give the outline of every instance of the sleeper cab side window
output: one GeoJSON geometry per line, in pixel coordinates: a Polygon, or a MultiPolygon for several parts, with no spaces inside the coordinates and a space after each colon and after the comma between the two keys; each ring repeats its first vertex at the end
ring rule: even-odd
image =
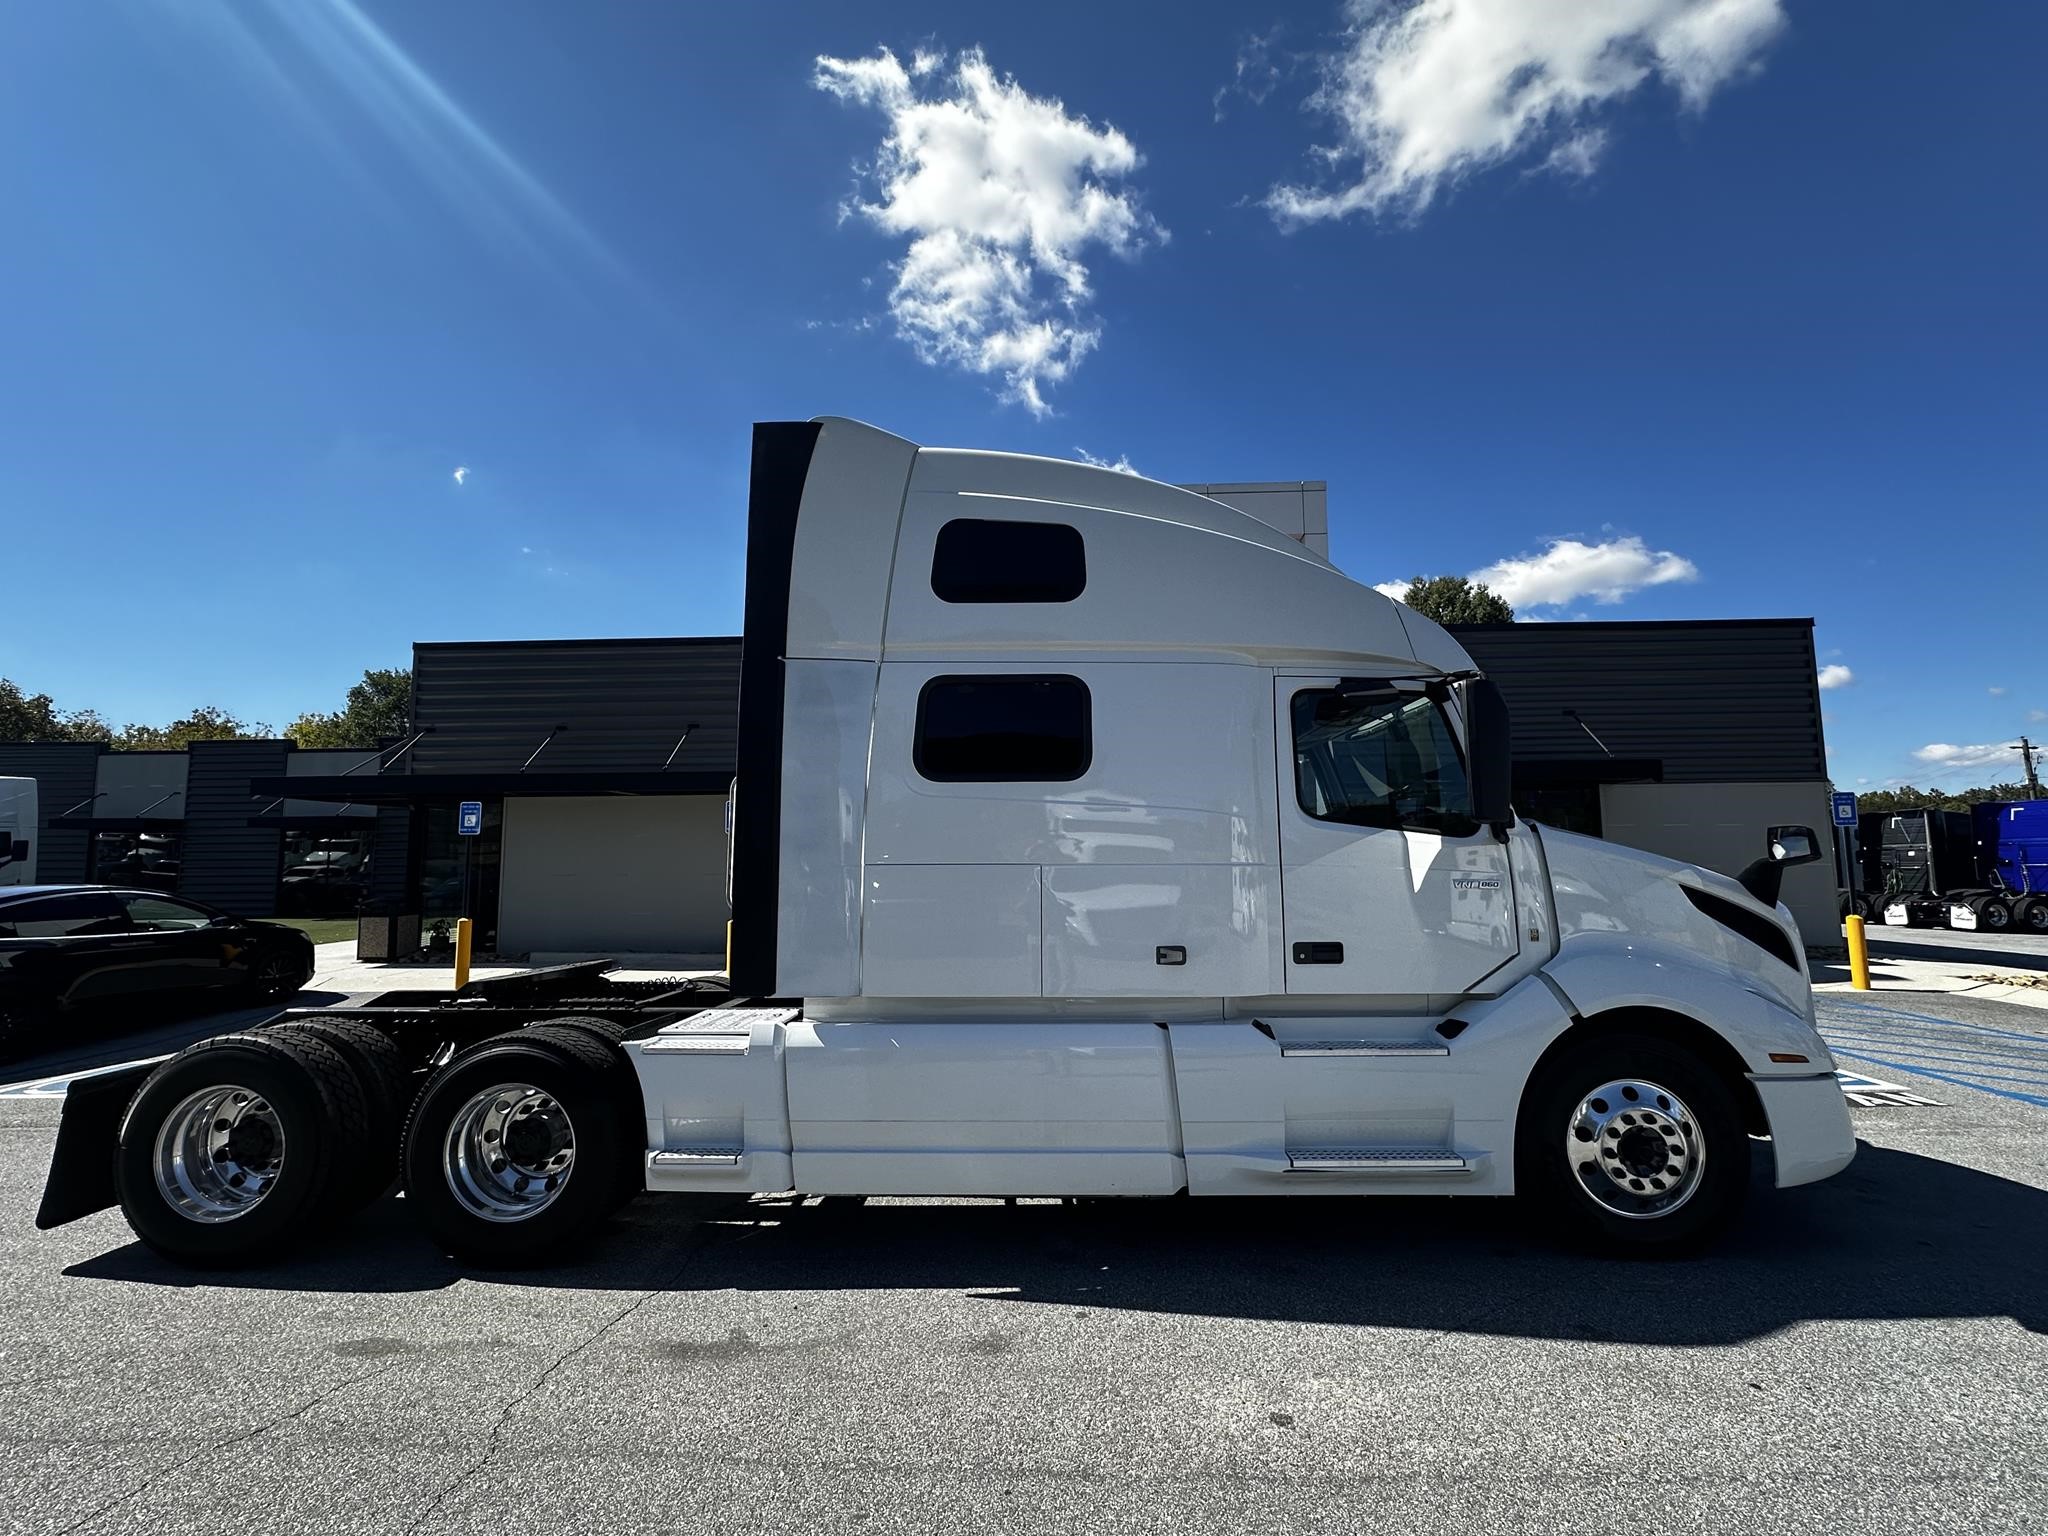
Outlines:
{"type": "Polygon", "coordinates": [[[942,601],[955,604],[1022,603],[1066,603],[1078,597],[1086,587],[1085,547],[1079,530],[1063,524],[984,519],[954,519],[940,529],[935,543],[931,580],[932,591],[942,601]]]}
{"type": "Polygon", "coordinates": [[[1466,837],[1478,831],[1459,747],[1439,704],[1424,693],[1391,690],[1303,690],[1291,699],[1298,804],[1315,819],[1366,827],[1432,831],[1466,837]]]}
{"type": "Polygon", "coordinates": [[[1069,782],[1083,777],[1092,762],[1091,698],[1085,683],[1071,675],[1009,675],[935,676],[921,689],[917,708],[913,760],[917,773],[928,781],[944,783],[1027,782],[1069,782]]]}

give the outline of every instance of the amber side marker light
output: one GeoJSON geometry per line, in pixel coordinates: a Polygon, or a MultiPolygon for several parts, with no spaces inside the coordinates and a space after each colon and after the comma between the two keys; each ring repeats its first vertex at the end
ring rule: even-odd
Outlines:
{"type": "Polygon", "coordinates": [[[1805,1064],[1809,1062],[1809,1058],[1801,1054],[1792,1053],[1770,1052],[1769,1059],[1772,1063],[1791,1064],[1805,1064]]]}

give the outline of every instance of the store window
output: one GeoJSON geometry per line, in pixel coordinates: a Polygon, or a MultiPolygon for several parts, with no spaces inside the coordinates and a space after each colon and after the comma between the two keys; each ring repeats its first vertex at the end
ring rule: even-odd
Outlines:
{"type": "Polygon", "coordinates": [[[370,889],[373,841],[371,832],[337,832],[287,828],[283,835],[284,856],[280,892],[280,916],[348,917],[355,915],[370,889]]]}
{"type": "Polygon", "coordinates": [[[485,799],[481,833],[466,837],[457,833],[457,807],[453,804],[426,806],[417,813],[415,833],[420,853],[415,896],[427,942],[435,944],[437,929],[452,932],[455,920],[466,915],[475,923],[474,948],[479,952],[496,950],[503,821],[501,799],[485,799]]]}
{"type": "Polygon", "coordinates": [[[176,890],[182,869],[182,836],[176,832],[103,832],[94,833],[91,851],[91,880],[97,883],[172,892],[176,890]]]}

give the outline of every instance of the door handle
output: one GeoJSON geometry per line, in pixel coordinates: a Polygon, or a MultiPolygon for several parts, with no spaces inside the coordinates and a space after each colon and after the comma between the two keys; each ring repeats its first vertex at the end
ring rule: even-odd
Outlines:
{"type": "Polygon", "coordinates": [[[1344,959],[1344,947],[1341,942],[1315,941],[1311,942],[1297,942],[1292,947],[1293,962],[1300,965],[1327,965],[1342,964],[1344,959]]]}

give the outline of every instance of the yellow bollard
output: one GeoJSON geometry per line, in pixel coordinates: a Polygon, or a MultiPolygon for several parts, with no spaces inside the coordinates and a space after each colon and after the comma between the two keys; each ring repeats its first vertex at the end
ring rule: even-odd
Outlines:
{"type": "Polygon", "coordinates": [[[1851,973],[1852,988],[1858,990],[1871,990],[1865,927],[1865,920],[1861,915],[1851,914],[1844,919],[1851,973]]]}
{"type": "Polygon", "coordinates": [[[468,983],[471,965],[473,934],[473,924],[471,919],[465,917],[458,919],[455,937],[455,986],[459,990],[468,983]]]}

